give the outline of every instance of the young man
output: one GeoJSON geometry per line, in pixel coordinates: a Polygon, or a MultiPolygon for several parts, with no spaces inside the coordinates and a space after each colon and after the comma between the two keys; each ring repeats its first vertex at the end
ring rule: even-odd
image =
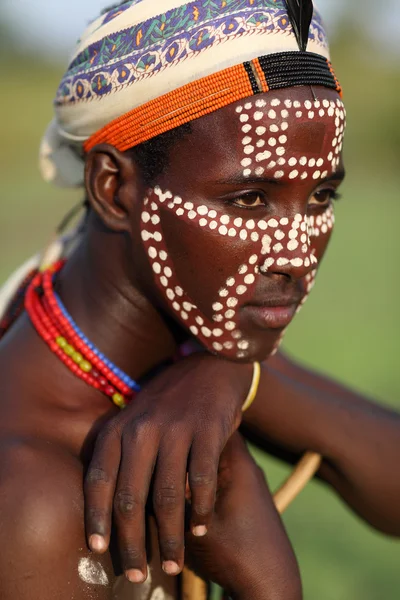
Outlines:
{"type": "Polygon", "coordinates": [[[5,335],[0,349],[2,437],[1,509],[3,538],[11,541],[0,563],[2,598],[146,598],[157,593],[178,597],[176,581],[166,576],[179,574],[184,564],[185,481],[189,472],[191,533],[187,535],[188,558],[204,576],[216,581],[238,599],[301,598],[296,562],[268,494],[238,437],[230,438],[239,424],[255,361],[264,362],[257,399],[245,415],[245,432],[263,446],[293,458],[308,448],[325,456],[320,473],[368,522],[389,533],[399,534],[400,481],[392,476],[398,459],[399,417],[275,355],[284,331],[310,291],[333,227],[332,201],[343,176],[341,150],[346,116],[318,15],[307,21],[308,2],[296,17],[293,3],[254,0],[162,6],[142,0],[119,5],[90,26],[60,87],[56,103],[57,120],[44,143],[42,164],[49,178],[73,185],[85,183],[89,209],[84,232],[69,259],[36,276],[26,296],[27,311],[5,335]],[[157,522],[160,558],[155,543],[145,556],[145,506],[152,481],[152,509],[157,522]],[[166,365],[190,336],[207,352],[179,359],[173,367],[166,365]],[[88,543],[101,557],[90,556],[85,543],[82,479],[91,461],[86,478],[86,518],[88,543]],[[119,416],[109,400],[120,406],[138,390],[137,379],[143,388],[119,416]],[[220,453],[230,439],[220,465],[219,492],[215,515],[213,511],[220,453]],[[109,550],[112,500],[117,545],[109,550]],[[150,560],[152,581],[145,581],[150,560]]]}

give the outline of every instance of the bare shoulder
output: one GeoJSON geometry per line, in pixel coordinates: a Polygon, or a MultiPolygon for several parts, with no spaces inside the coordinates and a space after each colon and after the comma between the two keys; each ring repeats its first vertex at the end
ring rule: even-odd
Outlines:
{"type": "Polygon", "coordinates": [[[0,533],[3,550],[0,554],[0,597],[4,600],[18,599],[23,600],[49,599],[72,600],[108,600],[111,596],[112,567],[110,559],[106,556],[99,560],[93,557],[87,549],[84,530],[82,485],[83,471],[79,461],[60,447],[39,440],[4,437],[0,437],[0,533]]]}

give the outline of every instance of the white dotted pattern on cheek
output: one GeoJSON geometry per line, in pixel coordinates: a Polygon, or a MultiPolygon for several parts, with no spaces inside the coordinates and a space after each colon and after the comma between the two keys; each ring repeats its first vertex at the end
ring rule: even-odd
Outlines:
{"type": "Polygon", "coordinates": [[[187,328],[206,347],[215,352],[223,352],[226,356],[245,359],[251,350],[251,341],[245,339],[239,325],[239,308],[251,299],[260,273],[266,274],[272,268],[283,267],[309,269],[316,267],[318,262],[311,242],[312,238],[328,234],[333,226],[334,218],[331,207],[316,218],[298,215],[293,218],[250,219],[234,218],[203,205],[195,207],[192,203],[182,203],[181,199],[156,187],[152,193],[152,199],[145,199],[141,219],[141,236],[146,249],[156,282],[172,309],[187,328]],[[180,285],[166,247],[161,226],[160,207],[166,208],[188,224],[201,228],[210,235],[231,236],[246,241],[247,260],[239,266],[236,273],[227,278],[212,306],[212,318],[208,318],[202,313],[180,285]],[[248,237],[249,230],[253,239],[248,237]]]}
{"type": "Polygon", "coordinates": [[[282,105],[281,101],[273,98],[268,103],[264,100],[259,100],[255,102],[248,102],[236,108],[241,124],[241,131],[245,134],[242,139],[244,158],[240,164],[244,167],[243,174],[247,178],[254,174],[261,176],[266,168],[271,169],[279,165],[274,174],[275,179],[280,179],[286,176],[290,179],[299,179],[304,180],[310,178],[316,180],[325,179],[328,174],[328,166],[335,172],[339,166],[345,128],[346,114],[344,106],[341,100],[331,101],[308,100],[302,103],[288,99],[283,102],[284,108],[280,109],[282,105]],[[288,136],[290,132],[289,122],[285,120],[294,116],[298,119],[309,120],[319,120],[329,118],[335,123],[335,136],[332,141],[332,148],[329,155],[318,159],[303,157],[304,161],[299,163],[305,168],[301,169],[292,169],[297,162],[296,158],[288,156],[288,136]],[[270,121],[269,129],[259,123],[266,118],[270,121]]]}

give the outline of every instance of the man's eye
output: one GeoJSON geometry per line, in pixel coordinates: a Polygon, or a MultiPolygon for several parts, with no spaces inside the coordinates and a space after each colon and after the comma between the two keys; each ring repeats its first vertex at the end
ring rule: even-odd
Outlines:
{"type": "Polygon", "coordinates": [[[310,199],[308,204],[311,206],[315,206],[324,207],[329,206],[332,200],[338,200],[341,196],[335,190],[331,189],[325,189],[317,191],[310,199]]]}
{"type": "Polygon", "coordinates": [[[259,194],[249,194],[233,200],[233,205],[248,208],[252,208],[261,206],[265,206],[265,203],[259,194]]]}

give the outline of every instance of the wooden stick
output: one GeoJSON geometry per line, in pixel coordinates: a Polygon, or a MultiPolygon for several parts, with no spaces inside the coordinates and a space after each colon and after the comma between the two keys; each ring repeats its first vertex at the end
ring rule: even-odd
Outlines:
{"type": "Polygon", "coordinates": [[[196,574],[185,566],[182,576],[182,600],[207,600],[208,596],[208,587],[207,583],[200,578],[195,575],[196,574]]]}
{"type": "Polygon", "coordinates": [[[275,505],[279,513],[282,514],[302,491],[308,483],[314,476],[318,470],[322,461],[322,457],[318,454],[309,452],[304,455],[291,474],[274,495],[274,499],[275,505]]]}

